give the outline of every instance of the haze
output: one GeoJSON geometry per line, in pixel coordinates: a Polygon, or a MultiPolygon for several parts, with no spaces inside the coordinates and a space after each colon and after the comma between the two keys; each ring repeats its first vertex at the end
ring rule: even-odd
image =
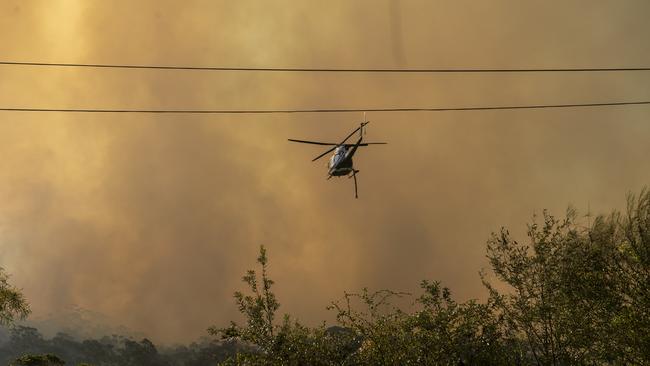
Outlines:
{"type": "MultiPolygon", "coordinates": [[[[352,182],[346,179],[325,180],[325,162],[310,163],[324,148],[287,143],[287,138],[337,141],[359,124],[361,113],[282,115],[172,115],[17,113],[0,112],[0,262],[29,299],[36,318],[59,313],[73,305],[105,315],[160,342],[187,341],[206,334],[206,327],[239,318],[232,296],[245,270],[253,267],[259,245],[267,245],[281,309],[312,325],[331,317],[324,307],[344,293],[364,287],[415,291],[421,279],[440,279],[460,299],[485,296],[477,272],[487,266],[483,249],[490,232],[506,225],[521,237],[532,214],[546,208],[561,216],[570,203],[580,211],[604,212],[624,206],[626,192],[636,192],[650,182],[650,110],[648,106],[576,109],[426,113],[369,113],[368,140],[388,141],[390,145],[365,148],[355,160],[359,174],[360,199],[355,201],[352,182]]],[[[0,5],[0,59],[22,61],[260,67],[427,68],[647,67],[650,63],[650,3],[646,1],[306,1],[4,1],[0,5]]],[[[435,107],[650,100],[650,72],[527,74],[308,74],[47,68],[0,66],[0,104],[5,107],[220,109],[435,107]]]]}

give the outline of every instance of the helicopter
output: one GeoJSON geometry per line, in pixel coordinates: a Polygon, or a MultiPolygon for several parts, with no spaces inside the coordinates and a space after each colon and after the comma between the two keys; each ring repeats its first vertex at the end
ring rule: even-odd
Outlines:
{"type": "Polygon", "coordinates": [[[363,147],[371,145],[377,145],[388,144],[385,142],[363,142],[363,137],[366,132],[364,127],[371,122],[366,120],[364,112],[364,121],[360,123],[359,127],[353,131],[339,143],[332,143],[292,139],[287,140],[293,142],[318,145],[332,146],[333,147],[311,160],[315,161],[323,157],[333,151],[334,152],[330,158],[328,164],[327,181],[333,177],[340,177],[347,176],[354,179],[355,196],[358,200],[358,190],[357,175],[360,171],[355,169],[353,163],[353,157],[359,147],[363,147]],[[359,131],[359,137],[356,143],[352,144],[345,142],[350,138],[359,131]]]}

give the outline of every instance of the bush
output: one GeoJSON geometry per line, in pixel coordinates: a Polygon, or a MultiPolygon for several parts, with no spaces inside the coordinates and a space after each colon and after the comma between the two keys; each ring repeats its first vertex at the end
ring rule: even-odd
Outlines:
{"type": "Polygon", "coordinates": [[[462,303],[453,300],[450,290],[433,281],[422,281],[422,293],[415,301],[417,311],[408,313],[390,304],[393,298],[411,295],[387,290],[372,292],[365,288],[359,293],[345,293],[343,299],[332,303],[329,308],[337,313],[338,326],[309,328],[285,316],[281,324],[273,323],[279,304],[271,289],[273,281],[268,278],[268,260],[265,248],[260,247],[261,283],[254,270],[249,270],[243,278],[251,294],[235,293],[237,305],[246,318],[246,325],[231,324],[228,328],[210,328],[210,333],[246,346],[225,364],[330,365],[499,365],[555,365],[582,364],[603,365],[650,365],[650,211],[650,192],[643,190],[638,198],[630,195],[626,214],[615,212],[607,216],[598,216],[589,227],[579,226],[576,211],[569,209],[564,219],[558,219],[544,210],[540,223],[536,216],[528,227],[528,242],[515,241],[504,227],[487,241],[487,255],[496,279],[511,288],[503,291],[488,281],[485,273],[481,273],[482,280],[490,295],[485,302],[473,300],[462,303]]]}

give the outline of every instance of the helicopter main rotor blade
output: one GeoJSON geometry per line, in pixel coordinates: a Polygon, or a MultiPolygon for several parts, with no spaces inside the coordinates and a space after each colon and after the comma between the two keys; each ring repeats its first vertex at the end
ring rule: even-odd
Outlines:
{"type": "Polygon", "coordinates": [[[388,144],[385,142],[372,142],[368,143],[361,143],[357,145],[358,144],[345,144],[346,147],[357,146],[362,146],[375,145],[379,145],[388,144]]]}
{"type": "Polygon", "coordinates": [[[354,171],[353,174],[354,181],[355,193],[355,199],[358,199],[358,194],[357,179],[356,177],[357,171],[354,171]]]}
{"type": "Polygon", "coordinates": [[[330,143],[311,141],[306,140],[288,139],[288,141],[302,143],[319,145],[336,146],[338,145],[335,143],[330,143]]]}
{"type": "Polygon", "coordinates": [[[319,159],[336,149],[337,146],[334,146],[326,151],[320,155],[314,158],[312,161],[315,161],[319,159]]]}
{"type": "Polygon", "coordinates": [[[377,144],[387,144],[383,142],[377,142],[354,144],[345,144],[345,142],[357,132],[370,122],[368,121],[363,121],[360,126],[353,131],[339,144],[323,142],[312,141],[306,140],[288,139],[288,141],[302,143],[319,145],[332,146],[332,147],[320,155],[314,158],[312,161],[316,161],[334,150],[339,146],[344,146],[348,147],[353,146],[365,146],[377,144]]]}
{"type": "Polygon", "coordinates": [[[371,123],[368,121],[366,122],[362,122],[360,126],[349,134],[339,145],[341,145],[345,144],[346,141],[351,137],[358,131],[363,128],[363,127],[369,123],[371,123]]]}

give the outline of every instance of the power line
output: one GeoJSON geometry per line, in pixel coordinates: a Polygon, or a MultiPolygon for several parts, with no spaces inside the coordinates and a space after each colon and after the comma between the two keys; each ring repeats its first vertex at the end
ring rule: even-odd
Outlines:
{"type": "Polygon", "coordinates": [[[258,72],[323,72],[334,73],[338,72],[343,73],[530,73],[553,72],[614,72],[637,71],[650,71],[650,67],[603,68],[506,68],[502,69],[498,68],[491,68],[479,69],[471,68],[467,69],[445,68],[418,68],[406,69],[384,68],[297,68],[275,67],[212,67],[190,66],[143,65],[107,64],[65,63],[33,62],[0,61],[0,65],[19,66],[94,68],[133,69],[208,71],[258,72]]]}
{"type": "Polygon", "coordinates": [[[485,106],[463,107],[435,108],[352,108],[348,109],[344,108],[326,109],[284,109],[250,110],[245,109],[233,110],[222,109],[212,110],[182,110],[160,109],[95,109],[59,108],[12,108],[0,107],[0,111],[13,112],[53,112],[76,113],[130,113],[153,114],[285,114],[308,113],[337,113],[360,112],[434,112],[457,111],[476,111],[499,110],[538,109],[561,108],[593,107],[616,106],[643,105],[650,104],[650,101],[627,101],[625,102],[611,102],[576,104],[550,104],[507,106],[485,106]]]}

